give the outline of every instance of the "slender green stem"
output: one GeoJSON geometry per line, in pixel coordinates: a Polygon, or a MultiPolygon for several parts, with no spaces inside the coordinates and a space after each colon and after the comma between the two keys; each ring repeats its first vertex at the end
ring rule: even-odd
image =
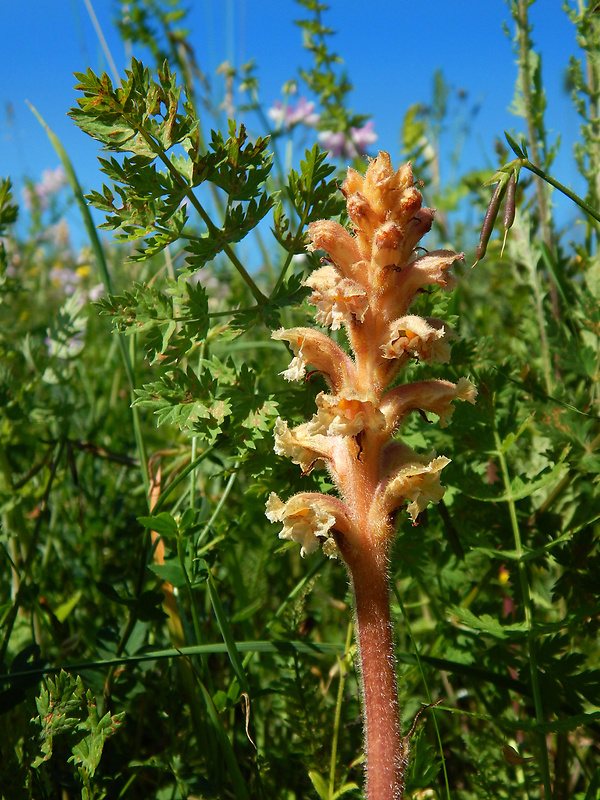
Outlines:
{"type": "MultiPolygon", "coordinates": [[[[433,700],[429,688],[424,668],[419,651],[405,607],[395,581],[391,581],[392,589],[400,608],[405,626],[411,642],[417,661],[423,683],[429,703],[432,704],[433,700]]],[[[436,710],[432,708],[431,712],[438,742],[446,791],[446,795],[449,800],[451,796],[450,792],[449,781],[446,763],[443,750],[443,744],[437,720],[436,710]]]]}
{"type": "Polygon", "coordinates": [[[90,0],[84,0],[89,15],[97,35],[104,54],[108,62],[115,81],[116,83],[118,80],[118,71],[109,47],[91,3],[90,0]]]}
{"type": "MultiPolygon", "coordinates": [[[[195,645],[201,645],[203,641],[202,632],[202,628],[193,588],[189,576],[185,563],[186,549],[185,541],[179,536],[177,539],[177,552],[179,563],[181,567],[184,579],[184,586],[189,602],[192,617],[195,645]]],[[[201,656],[195,656],[194,660],[200,668],[203,680],[206,680],[211,694],[214,694],[214,687],[210,671],[206,667],[206,660],[201,656]]]]}
{"type": "Polygon", "coordinates": [[[0,664],[4,661],[13,627],[21,604],[25,598],[27,585],[24,579],[29,573],[34,557],[37,552],[37,541],[42,523],[45,518],[44,512],[47,508],[49,496],[66,443],[65,439],[61,438],[56,448],[55,454],[40,505],[40,512],[37,517],[33,532],[27,544],[28,546],[21,575],[19,577],[19,587],[12,606],[7,616],[3,621],[4,633],[2,643],[0,647],[0,664]]]}
{"type": "Polygon", "coordinates": [[[544,180],[562,193],[574,202],[595,220],[600,222],[600,212],[594,208],[570,189],[527,159],[517,159],[521,166],[527,169],[544,180]]]}
{"type": "MultiPolygon", "coordinates": [[[[190,508],[195,512],[195,500],[197,476],[194,468],[190,474],[189,503],[190,508]]],[[[193,436],[191,444],[191,459],[192,463],[196,461],[197,456],[198,440],[198,436],[193,436]]]]}
{"type": "Polygon", "coordinates": [[[344,662],[351,646],[353,631],[353,623],[351,619],[348,626],[343,658],[338,657],[338,663],[340,675],[336,703],[332,741],[332,745],[330,765],[329,788],[329,795],[331,799],[334,796],[335,786],[335,777],[337,761],[337,748],[345,682],[347,675],[347,668],[344,662]]]}
{"type": "MultiPolygon", "coordinates": [[[[529,34],[528,10],[529,0],[518,0],[515,19],[517,24],[517,34],[520,81],[520,86],[523,96],[524,115],[527,127],[529,143],[535,163],[540,161],[538,140],[544,135],[543,127],[540,131],[540,124],[536,124],[533,114],[534,104],[531,87],[532,87],[531,60],[530,55],[532,44],[529,34]]],[[[547,245],[551,246],[552,235],[549,218],[546,190],[539,179],[536,183],[536,191],[542,229],[542,236],[547,245]]]]}
{"type": "Polygon", "coordinates": [[[165,489],[161,494],[158,499],[152,510],[152,515],[158,514],[162,509],[167,499],[176,487],[211,453],[214,449],[214,445],[205,450],[183,470],[165,489]]]}
{"type": "Polygon", "coordinates": [[[193,589],[185,563],[185,542],[179,535],[177,538],[177,554],[184,578],[186,591],[190,602],[195,638],[195,644],[202,644],[202,639],[201,624],[193,594],[193,589]]]}
{"type": "MultiPolygon", "coordinates": [[[[532,0],[518,0],[514,12],[517,28],[520,85],[522,91],[524,112],[530,145],[534,162],[541,163],[540,151],[544,152],[547,166],[548,160],[545,129],[543,118],[543,92],[536,86],[532,68],[532,42],[529,34],[528,7],[532,0]]],[[[540,176],[536,174],[536,194],[540,217],[541,238],[551,252],[554,238],[553,223],[549,205],[549,194],[540,176]]],[[[551,274],[548,279],[553,316],[558,320],[559,312],[558,295],[554,279],[551,274]]]]}
{"type": "MultiPolygon", "coordinates": [[[[494,438],[497,456],[499,460],[510,517],[515,549],[518,557],[518,571],[527,632],[530,676],[537,724],[544,725],[544,716],[536,654],[536,643],[533,628],[533,611],[526,564],[522,544],[515,502],[512,498],[512,491],[507,462],[503,453],[500,439],[496,425],[494,423],[494,438]]],[[[541,731],[538,735],[541,757],[541,770],[544,788],[544,800],[552,800],[548,749],[545,734],[541,731]]]]}
{"type": "MultiPolygon", "coordinates": [[[[211,516],[205,525],[197,540],[198,545],[202,540],[219,515],[222,509],[224,504],[232,489],[238,474],[235,470],[231,475],[224,489],[220,499],[211,516]]],[[[234,468],[237,470],[238,466],[237,462],[234,468]]]]}
{"type": "Polygon", "coordinates": [[[291,264],[296,244],[299,243],[303,235],[310,209],[309,203],[307,203],[297,229],[291,246],[279,275],[279,276],[270,296],[273,297],[277,292],[282,284],[290,264],[291,264]]]}

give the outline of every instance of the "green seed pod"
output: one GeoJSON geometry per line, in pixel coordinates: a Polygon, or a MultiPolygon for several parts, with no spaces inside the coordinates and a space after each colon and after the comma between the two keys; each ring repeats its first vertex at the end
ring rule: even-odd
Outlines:
{"type": "Polygon", "coordinates": [[[474,267],[480,259],[484,257],[486,252],[488,243],[499,211],[500,203],[506,187],[506,181],[500,180],[497,184],[485,215],[476,252],[476,259],[473,265],[474,267]]]}
{"type": "Polygon", "coordinates": [[[516,207],[516,188],[517,184],[516,177],[516,173],[512,171],[507,185],[506,194],[506,198],[503,219],[503,228],[508,231],[514,222],[516,207]]]}
{"type": "Polygon", "coordinates": [[[506,241],[508,231],[514,223],[516,207],[516,185],[517,187],[516,173],[512,171],[507,185],[506,196],[503,218],[503,222],[504,236],[501,251],[501,257],[503,253],[506,241]]]}

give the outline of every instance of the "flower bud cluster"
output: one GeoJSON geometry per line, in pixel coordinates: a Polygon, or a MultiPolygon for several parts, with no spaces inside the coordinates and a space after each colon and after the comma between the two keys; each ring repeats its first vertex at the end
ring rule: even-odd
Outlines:
{"type": "Polygon", "coordinates": [[[453,332],[443,320],[419,317],[408,311],[418,294],[431,284],[450,291],[456,283],[448,268],[465,256],[445,249],[419,255],[417,244],[431,228],[435,211],[422,206],[422,197],[415,184],[410,163],[394,170],[388,153],[382,152],[371,162],[364,177],[351,168],[341,188],[355,233],[330,220],[320,220],[309,225],[309,250],[325,252],[327,256],[305,282],[313,291],[309,300],[317,309],[315,320],[333,330],[345,328],[352,357],[323,332],[306,327],[277,330],[272,337],[289,343],[295,357],[283,375],[288,380],[303,380],[308,365],[323,374],[329,390],[316,396],[317,410],[311,420],[292,429],[280,418],[275,425],[275,450],[299,465],[305,475],[316,467],[326,465],[343,499],[312,492],[298,493],[285,503],[272,493],[267,504],[267,518],[284,526],[279,537],[300,542],[302,555],[315,551],[320,541],[329,555],[340,554],[349,565],[367,549],[381,545],[386,553],[394,534],[392,514],[403,505],[414,522],[429,502],[439,502],[444,492],[439,473],[450,461],[442,456],[423,456],[393,437],[411,411],[437,414],[442,427],[448,423],[456,399],[474,402],[477,391],[466,377],[455,384],[444,380],[419,381],[390,388],[403,367],[412,361],[448,363],[453,332]]]}

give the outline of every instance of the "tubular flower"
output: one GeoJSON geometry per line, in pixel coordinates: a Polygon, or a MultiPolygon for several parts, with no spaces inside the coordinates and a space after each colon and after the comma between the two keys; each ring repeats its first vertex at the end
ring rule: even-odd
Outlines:
{"type": "Polygon", "coordinates": [[[305,496],[297,495],[284,503],[272,492],[267,503],[267,516],[270,521],[277,522],[283,522],[283,527],[278,537],[300,543],[302,557],[317,550],[322,539],[326,541],[330,539],[329,532],[336,518],[319,505],[310,503],[305,496]]]}
{"type": "Polygon", "coordinates": [[[390,338],[381,346],[381,352],[384,358],[392,360],[403,356],[414,357],[429,363],[447,363],[450,359],[450,340],[456,336],[451,328],[441,320],[433,318],[424,318],[412,315],[408,315],[395,320],[390,325],[390,338]]]}
{"type": "Polygon", "coordinates": [[[363,321],[368,305],[367,292],[355,281],[342,277],[337,269],[328,265],[314,272],[304,284],[315,290],[309,300],[318,310],[315,316],[316,321],[335,330],[340,329],[342,325],[354,319],[363,321]]]}
{"type": "Polygon", "coordinates": [[[341,348],[326,335],[312,329],[299,327],[286,330],[282,328],[272,333],[272,339],[288,341],[294,353],[294,357],[288,368],[281,373],[288,381],[301,380],[305,375],[307,364],[311,364],[324,375],[327,382],[334,391],[340,391],[344,386],[353,386],[354,374],[354,364],[341,348]]]}
{"type": "Polygon", "coordinates": [[[322,543],[325,554],[336,559],[339,555],[335,536],[349,535],[352,539],[353,525],[347,514],[347,509],[341,501],[332,497],[325,497],[317,493],[301,493],[293,496],[284,504],[275,493],[271,493],[267,502],[267,518],[271,521],[284,523],[279,537],[300,543],[302,558],[308,553],[315,552],[322,543]]]}
{"type": "Polygon", "coordinates": [[[407,510],[414,524],[416,524],[418,516],[430,502],[438,503],[443,496],[445,489],[440,483],[440,471],[451,462],[444,456],[433,457],[430,461],[405,464],[392,475],[385,486],[381,488],[381,502],[383,506],[382,510],[388,514],[401,505],[405,500],[410,500],[407,510]]]}
{"type": "Polygon", "coordinates": [[[353,390],[332,397],[321,392],[316,399],[319,411],[308,424],[307,430],[312,434],[320,433],[333,436],[337,435],[355,437],[368,427],[378,431],[383,431],[386,426],[386,418],[378,408],[373,398],[362,396],[353,390]]]}
{"type": "Polygon", "coordinates": [[[282,374],[288,380],[302,380],[309,363],[324,375],[330,391],[316,396],[317,410],[311,420],[291,429],[280,419],[275,425],[275,450],[299,465],[305,475],[317,464],[326,466],[340,494],[340,499],[317,493],[299,493],[285,503],[272,494],[266,507],[269,520],[283,524],[280,537],[301,543],[301,555],[314,552],[323,541],[326,554],[340,554],[352,578],[361,657],[365,726],[368,800],[397,800],[402,797],[407,742],[401,738],[389,605],[388,557],[395,534],[394,512],[404,507],[414,526],[429,503],[439,503],[445,491],[439,476],[450,460],[442,455],[420,455],[396,438],[406,417],[413,411],[436,414],[442,427],[449,423],[455,399],[475,403],[476,388],[465,376],[454,382],[427,379],[389,388],[402,369],[415,362],[444,363],[450,361],[450,342],[457,336],[444,321],[409,313],[410,307],[426,286],[437,285],[449,292],[457,283],[449,268],[465,255],[444,249],[417,256],[417,244],[433,225],[434,211],[424,207],[409,163],[394,171],[388,153],[381,152],[370,163],[364,177],[350,168],[342,187],[353,232],[332,220],[313,221],[308,228],[309,250],[325,252],[323,263],[304,283],[313,290],[308,302],[316,307],[315,321],[334,330],[344,328],[349,343],[349,356],[323,332],[306,327],[278,330],[272,337],[290,343],[293,361],[282,374]]]}

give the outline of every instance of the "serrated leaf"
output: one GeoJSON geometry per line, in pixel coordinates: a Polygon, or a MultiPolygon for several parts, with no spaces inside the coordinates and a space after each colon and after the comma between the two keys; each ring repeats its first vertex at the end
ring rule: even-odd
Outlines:
{"type": "Polygon", "coordinates": [[[124,712],[113,716],[108,712],[99,720],[97,706],[91,691],[88,690],[86,697],[87,705],[87,716],[78,727],[80,731],[89,731],[88,735],[84,736],[79,742],[72,747],[70,760],[91,779],[99,765],[106,740],[116,732],[124,717],[124,712]]]}

